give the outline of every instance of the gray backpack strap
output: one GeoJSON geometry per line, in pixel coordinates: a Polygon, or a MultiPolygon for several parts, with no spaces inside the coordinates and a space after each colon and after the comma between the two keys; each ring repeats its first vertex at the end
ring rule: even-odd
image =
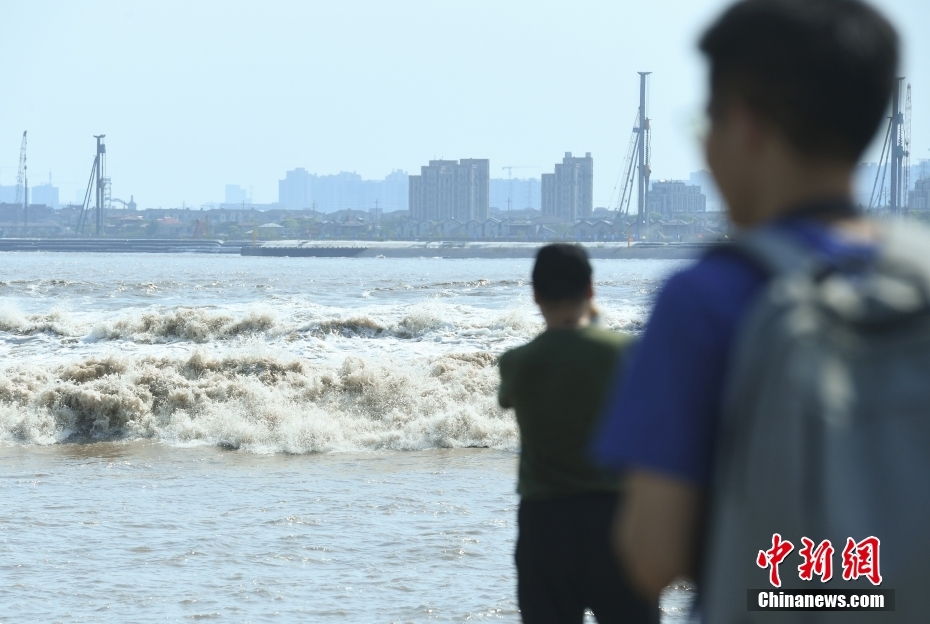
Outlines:
{"type": "Polygon", "coordinates": [[[901,221],[897,221],[885,225],[882,229],[882,252],[877,260],[877,268],[880,272],[898,276],[914,285],[921,293],[925,302],[930,304],[930,232],[923,226],[901,221]]]}
{"type": "Polygon", "coordinates": [[[801,273],[810,275],[829,270],[829,266],[809,246],[798,240],[788,232],[772,227],[762,227],[738,234],[729,246],[751,261],[770,276],[777,276],[801,273]]]}

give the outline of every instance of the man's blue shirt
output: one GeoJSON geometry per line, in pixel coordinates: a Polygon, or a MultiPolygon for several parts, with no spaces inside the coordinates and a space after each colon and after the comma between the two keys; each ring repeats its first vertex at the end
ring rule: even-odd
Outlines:
{"type": "MultiPolygon", "coordinates": [[[[619,470],[635,467],[665,474],[702,486],[708,482],[717,420],[721,407],[731,350],[741,322],[768,278],[763,271],[738,253],[722,247],[711,252],[693,266],[673,276],[660,293],[643,337],[636,347],[626,374],[615,379],[615,392],[609,403],[599,435],[594,442],[594,454],[599,463],[619,470]]],[[[798,218],[784,220],[769,227],[785,228],[800,241],[811,246],[828,261],[841,264],[843,259],[851,256],[859,258],[874,253],[874,247],[852,244],[838,238],[822,223],[809,219],[798,218]]]]}

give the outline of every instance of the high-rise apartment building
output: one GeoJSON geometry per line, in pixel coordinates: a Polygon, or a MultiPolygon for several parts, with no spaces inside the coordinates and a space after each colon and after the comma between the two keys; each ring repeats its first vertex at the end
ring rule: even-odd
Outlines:
{"type": "Polygon", "coordinates": [[[312,193],[312,179],[317,177],[301,167],[286,172],[284,180],[279,180],[279,192],[278,203],[282,208],[297,209],[305,209],[311,207],[313,202],[312,193]]]}
{"type": "Polygon", "coordinates": [[[914,190],[909,192],[908,206],[909,210],[919,210],[923,211],[930,210],[930,176],[916,181],[914,190]]]}
{"type": "Polygon", "coordinates": [[[689,181],[691,185],[699,187],[706,199],[706,211],[721,211],[725,210],[726,206],[712,173],[707,170],[700,170],[689,175],[689,181]]]}
{"type": "MultiPolygon", "coordinates": [[[[59,189],[49,183],[44,183],[30,186],[28,199],[30,204],[43,205],[51,206],[55,208],[59,208],[59,189]]],[[[17,185],[0,186],[0,203],[7,203],[12,204],[16,202],[17,190],[17,185]]],[[[82,189],[80,192],[80,197],[83,201],[85,191],[82,189]]],[[[22,201],[22,195],[20,195],[20,204],[22,201]]]]}
{"type": "Polygon", "coordinates": [[[673,180],[660,180],[652,184],[648,197],[648,213],[653,214],[661,214],[665,215],[682,212],[689,213],[706,211],[706,198],[700,186],[687,184],[683,181],[673,180]]]}
{"type": "Polygon", "coordinates": [[[489,159],[461,159],[460,161],[448,160],[431,160],[427,166],[421,167],[421,175],[409,175],[409,209],[411,218],[422,221],[427,219],[437,221],[453,218],[463,223],[471,219],[484,220],[489,217],[489,159]]]}
{"type": "Polygon", "coordinates": [[[314,209],[326,213],[344,210],[378,210],[382,212],[389,212],[407,209],[408,174],[397,169],[382,180],[365,180],[356,173],[343,172],[333,175],[322,175],[310,174],[305,168],[299,168],[285,173],[285,179],[279,181],[279,205],[284,208],[297,209],[314,209]]]}
{"type": "Polygon", "coordinates": [[[50,183],[45,183],[32,186],[29,191],[29,200],[31,204],[36,204],[49,206],[55,208],[59,208],[59,189],[50,183]]]}
{"type": "Polygon", "coordinates": [[[593,159],[589,151],[582,157],[573,157],[570,151],[565,153],[562,163],[557,163],[553,174],[541,174],[541,206],[543,215],[560,217],[572,221],[590,217],[593,209],[593,159]]]}

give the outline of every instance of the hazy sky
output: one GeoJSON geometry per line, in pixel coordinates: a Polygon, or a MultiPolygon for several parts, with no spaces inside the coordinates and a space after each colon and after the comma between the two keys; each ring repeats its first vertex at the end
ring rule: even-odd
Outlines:
{"type": "MultiPolygon", "coordinates": [[[[653,71],[649,107],[653,122],[653,178],[680,178],[703,166],[692,132],[704,95],[704,66],[694,47],[701,29],[728,3],[721,0],[585,1],[329,1],[268,0],[100,1],[1,0],[3,96],[0,100],[0,184],[14,183],[22,130],[28,130],[30,184],[47,181],[50,170],[65,202],[85,187],[94,155],[93,134],[105,133],[114,195],[149,208],[222,201],[227,182],[253,188],[254,202],[277,201],[277,181],[296,166],[321,174],[354,171],[366,178],[381,178],[395,168],[414,173],[431,158],[491,158],[491,177],[507,177],[502,167],[513,164],[515,177],[539,176],[567,152],[592,152],[595,159],[595,206],[608,204],[625,155],[638,103],[638,71],[653,71]]],[[[877,2],[900,28],[905,42],[904,72],[914,87],[913,159],[930,157],[930,99],[930,2],[926,0],[881,0],[877,2]]]]}

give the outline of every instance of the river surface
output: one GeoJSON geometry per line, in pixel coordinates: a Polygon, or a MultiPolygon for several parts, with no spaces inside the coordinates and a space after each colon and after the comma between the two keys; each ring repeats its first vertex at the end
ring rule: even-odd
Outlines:
{"type": "MultiPolygon", "coordinates": [[[[497,355],[534,337],[542,328],[529,291],[530,260],[274,258],[216,256],[0,253],[0,517],[0,622],[65,621],[97,622],[218,620],[240,622],[403,622],[518,621],[512,553],[515,538],[517,431],[512,415],[496,406],[497,355]]],[[[596,292],[604,326],[639,333],[661,282],[683,262],[657,260],[595,260],[596,292]]],[[[677,588],[664,597],[665,622],[681,621],[690,592],[677,588]]]]}

